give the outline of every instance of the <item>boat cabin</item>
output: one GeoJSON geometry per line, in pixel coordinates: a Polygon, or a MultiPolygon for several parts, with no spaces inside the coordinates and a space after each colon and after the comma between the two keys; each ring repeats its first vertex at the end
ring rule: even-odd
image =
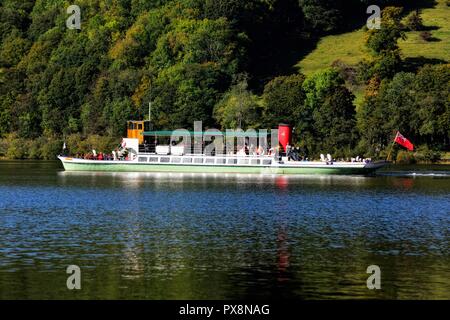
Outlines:
{"type": "Polygon", "coordinates": [[[127,138],[132,139],[138,139],[140,145],[144,143],[144,132],[147,131],[151,130],[151,122],[149,121],[128,121],[127,124],[127,138]]]}
{"type": "MultiPolygon", "coordinates": [[[[127,145],[136,144],[134,148],[135,153],[146,154],[169,155],[181,156],[192,154],[203,154],[208,147],[211,151],[212,156],[216,154],[216,150],[218,150],[218,155],[223,154],[229,155],[258,154],[269,154],[269,141],[266,129],[264,138],[260,137],[257,132],[226,132],[226,143],[225,136],[219,131],[194,131],[180,130],[180,134],[174,136],[180,140],[176,141],[171,141],[174,131],[154,131],[153,125],[150,121],[134,120],[127,121],[127,145]],[[229,145],[230,138],[234,140],[230,147],[229,145]],[[258,146],[263,147],[263,151],[259,150],[258,146]],[[202,138],[210,136],[206,141],[202,138]],[[215,142],[219,133],[220,138],[215,142]],[[214,144],[214,147],[209,147],[210,144],[214,144]]],[[[290,144],[292,129],[290,125],[284,124],[280,124],[278,130],[278,139],[280,142],[280,152],[286,151],[286,145],[290,144]]],[[[271,152],[277,152],[278,146],[274,146],[271,152]]]]}

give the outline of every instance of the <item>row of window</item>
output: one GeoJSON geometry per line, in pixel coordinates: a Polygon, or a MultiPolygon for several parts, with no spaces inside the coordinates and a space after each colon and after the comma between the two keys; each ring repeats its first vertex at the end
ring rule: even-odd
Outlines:
{"type": "Polygon", "coordinates": [[[152,163],[166,163],[189,164],[219,164],[223,165],[227,164],[232,165],[271,165],[272,161],[271,159],[254,159],[218,158],[206,158],[198,157],[194,158],[190,157],[155,157],[157,156],[144,157],[140,156],[138,159],[138,162],[145,163],[149,162],[152,163]]]}

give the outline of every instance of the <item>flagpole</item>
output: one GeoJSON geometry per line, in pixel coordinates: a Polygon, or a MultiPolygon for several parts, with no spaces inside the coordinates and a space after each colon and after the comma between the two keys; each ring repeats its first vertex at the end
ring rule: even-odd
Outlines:
{"type": "Polygon", "coordinates": [[[389,161],[390,156],[392,151],[395,144],[395,141],[398,135],[399,131],[397,131],[396,136],[395,136],[391,146],[388,153],[386,160],[387,161],[389,161]]]}

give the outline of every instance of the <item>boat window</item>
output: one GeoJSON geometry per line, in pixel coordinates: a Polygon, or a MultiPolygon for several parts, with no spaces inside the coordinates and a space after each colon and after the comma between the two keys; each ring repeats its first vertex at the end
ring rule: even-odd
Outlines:
{"type": "Polygon", "coordinates": [[[160,160],[161,163],[166,163],[170,162],[170,158],[168,157],[161,157],[160,160]]]}
{"type": "Polygon", "coordinates": [[[236,164],[237,163],[237,159],[228,159],[228,164],[236,164]]]}
{"type": "Polygon", "coordinates": [[[192,163],[192,158],[183,158],[183,163],[192,163]]]}
{"type": "Polygon", "coordinates": [[[214,164],[215,160],[214,158],[207,158],[205,162],[205,163],[210,164],[214,164]]]}
{"type": "Polygon", "coordinates": [[[259,165],[260,164],[260,160],[258,159],[252,159],[251,162],[252,165],[259,165]]]}
{"type": "Polygon", "coordinates": [[[147,157],[139,157],[138,160],[138,162],[147,162],[147,157]]]}
{"type": "Polygon", "coordinates": [[[142,124],[138,124],[138,130],[142,130],[142,124]]]}
{"type": "Polygon", "coordinates": [[[241,164],[248,164],[249,162],[249,160],[247,159],[239,159],[238,163],[241,164]]]}
{"type": "Polygon", "coordinates": [[[203,163],[203,158],[194,158],[194,163],[203,163]]]}
{"type": "Polygon", "coordinates": [[[226,159],[224,158],[218,158],[216,161],[217,164],[225,164],[226,163],[226,159]]]}
{"type": "Polygon", "coordinates": [[[181,158],[177,157],[173,157],[175,158],[172,158],[172,162],[175,163],[181,163],[181,158]]]}
{"type": "Polygon", "coordinates": [[[149,157],[149,162],[158,162],[158,157],[149,157]]]}
{"type": "Polygon", "coordinates": [[[263,165],[271,165],[272,161],[273,160],[263,160],[263,165]]]}

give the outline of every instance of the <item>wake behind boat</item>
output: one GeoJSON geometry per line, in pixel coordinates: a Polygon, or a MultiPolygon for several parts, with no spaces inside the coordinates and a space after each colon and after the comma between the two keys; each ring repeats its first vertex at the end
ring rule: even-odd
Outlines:
{"type": "MultiPolygon", "coordinates": [[[[349,161],[336,161],[329,156],[321,155],[321,161],[310,161],[306,157],[302,158],[290,147],[291,129],[288,125],[280,125],[276,133],[276,148],[263,147],[260,140],[254,144],[249,144],[247,139],[252,135],[247,132],[234,132],[232,138],[243,140],[242,148],[229,153],[215,151],[208,153],[203,141],[199,144],[195,138],[199,136],[220,136],[217,132],[194,132],[194,146],[190,142],[190,136],[187,143],[175,145],[167,144],[158,144],[158,137],[173,137],[175,132],[159,131],[144,131],[149,126],[143,121],[129,121],[127,137],[122,140],[121,148],[112,152],[112,155],[97,154],[94,150],[92,155],[84,158],[80,157],[58,156],[66,171],[100,171],[123,172],[173,172],[226,173],[295,174],[369,174],[386,165],[387,161],[373,162],[369,159],[362,159],[356,158],[349,161]],[[148,144],[151,140],[155,144],[148,144]]],[[[191,133],[183,132],[184,136],[191,133]]],[[[227,138],[231,137],[227,132],[227,138]]]]}

